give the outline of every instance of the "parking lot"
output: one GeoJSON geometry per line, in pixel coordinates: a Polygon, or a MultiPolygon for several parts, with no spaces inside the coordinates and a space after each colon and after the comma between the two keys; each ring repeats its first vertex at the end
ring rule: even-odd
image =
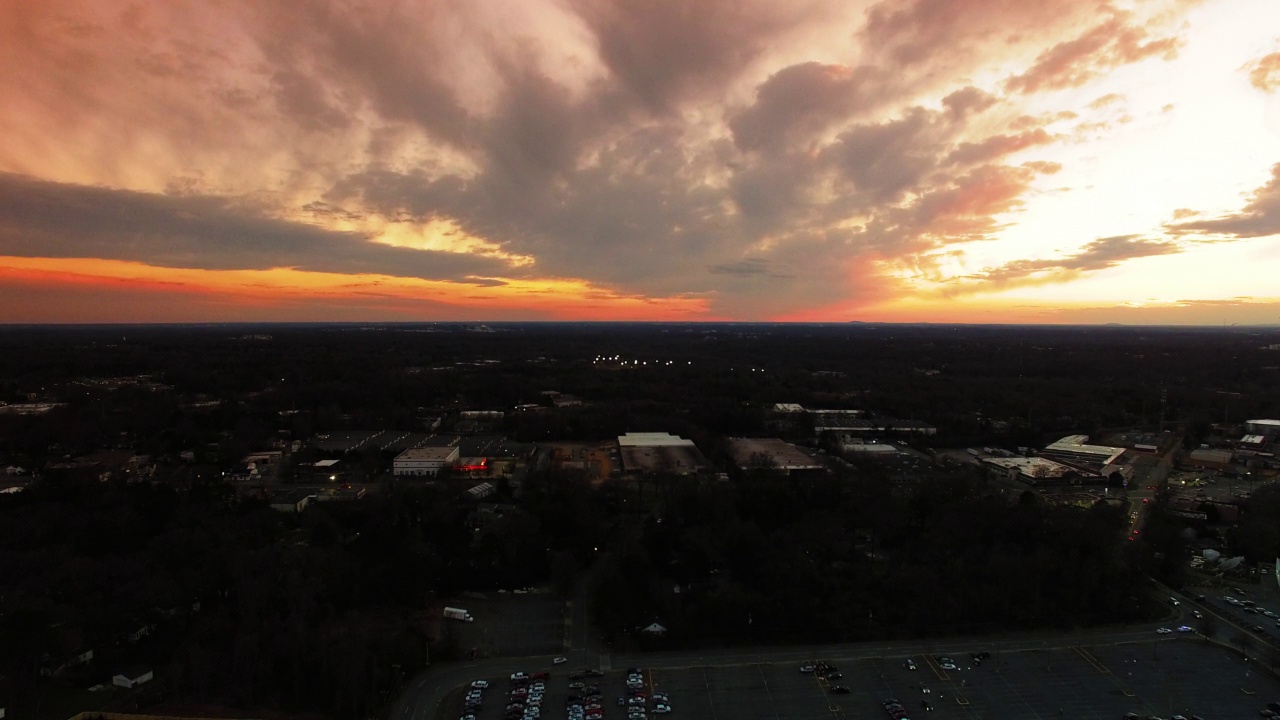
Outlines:
{"type": "MultiPolygon", "coordinates": [[[[1235,654],[1203,641],[1175,635],[1127,644],[996,653],[979,666],[972,663],[969,652],[950,652],[959,669],[946,672],[932,655],[913,655],[917,671],[903,668],[905,657],[863,658],[817,657],[836,666],[842,677],[832,681],[801,672],[797,663],[764,663],[645,670],[647,689],[669,694],[674,717],[714,720],[811,720],[819,718],[889,720],[881,700],[895,697],[912,718],[928,717],[932,720],[993,718],[1027,720],[1119,720],[1127,711],[1146,716],[1198,715],[1208,719],[1256,717],[1267,702],[1280,699],[1280,682],[1258,672],[1235,654]],[[828,688],[832,685],[846,685],[849,694],[834,694],[828,688]],[[921,702],[928,701],[935,709],[925,712],[921,702]]],[[[522,668],[526,671],[551,670],[540,720],[564,720],[569,679],[567,670],[552,669],[548,660],[546,668],[522,668]]],[[[625,669],[613,669],[596,682],[604,699],[604,719],[626,720],[628,714],[615,702],[624,692],[625,669]]],[[[488,678],[494,685],[477,720],[498,720],[505,717],[507,678],[488,678]]],[[[458,718],[461,708],[460,694],[443,717],[458,718]]]]}
{"type": "Polygon", "coordinates": [[[565,603],[552,594],[534,593],[517,595],[512,593],[487,593],[458,600],[475,618],[475,622],[457,626],[463,649],[476,648],[480,657],[505,656],[523,656],[560,653],[564,649],[565,629],[565,603]]]}

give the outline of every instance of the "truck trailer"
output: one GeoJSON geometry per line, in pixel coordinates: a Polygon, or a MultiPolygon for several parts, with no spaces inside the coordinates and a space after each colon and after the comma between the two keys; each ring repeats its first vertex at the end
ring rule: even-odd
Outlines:
{"type": "Polygon", "coordinates": [[[460,620],[466,622],[474,622],[474,619],[465,609],[452,607],[445,607],[443,613],[445,618],[460,620]]]}

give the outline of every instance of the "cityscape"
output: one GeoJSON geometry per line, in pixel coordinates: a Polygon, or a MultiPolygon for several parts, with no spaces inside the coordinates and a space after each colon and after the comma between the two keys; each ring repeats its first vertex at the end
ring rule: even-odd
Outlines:
{"type": "Polygon", "coordinates": [[[0,0],[0,699],[0,720],[1198,720],[1280,716],[1280,6],[1277,0],[180,0],[0,0]]]}

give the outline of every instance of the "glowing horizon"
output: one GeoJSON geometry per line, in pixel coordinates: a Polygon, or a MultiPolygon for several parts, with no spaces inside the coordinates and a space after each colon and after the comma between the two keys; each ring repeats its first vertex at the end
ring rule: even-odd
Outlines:
{"type": "Polygon", "coordinates": [[[1278,324],[1280,314],[1280,5],[1271,0],[1062,0],[993,6],[983,0],[610,2],[426,3],[398,7],[244,2],[121,6],[92,0],[0,1],[0,234],[0,323],[313,321],[700,320],[1190,324],[1278,324]]]}

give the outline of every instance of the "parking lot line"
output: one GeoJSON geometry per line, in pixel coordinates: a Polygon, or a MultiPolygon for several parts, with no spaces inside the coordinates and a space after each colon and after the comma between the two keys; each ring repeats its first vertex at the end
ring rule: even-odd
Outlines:
{"type": "Polygon", "coordinates": [[[705,666],[701,670],[703,675],[704,683],[707,693],[709,706],[711,710],[711,716],[712,720],[717,720],[717,717],[713,695],[710,690],[710,683],[705,666]]]}
{"type": "Polygon", "coordinates": [[[926,663],[940,680],[947,681],[950,677],[937,664],[931,654],[924,654],[923,657],[926,663]]]}
{"type": "Polygon", "coordinates": [[[770,709],[773,713],[775,720],[780,720],[776,704],[775,705],[771,689],[769,686],[768,680],[763,671],[763,665],[757,663],[756,667],[759,674],[769,702],[770,709]]]}
{"type": "Polygon", "coordinates": [[[1073,646],[1072,649],[1102,674],[1109,674],[1110,670],[1104,665],[1091,653],[1083,647],[1073,646]]]}

